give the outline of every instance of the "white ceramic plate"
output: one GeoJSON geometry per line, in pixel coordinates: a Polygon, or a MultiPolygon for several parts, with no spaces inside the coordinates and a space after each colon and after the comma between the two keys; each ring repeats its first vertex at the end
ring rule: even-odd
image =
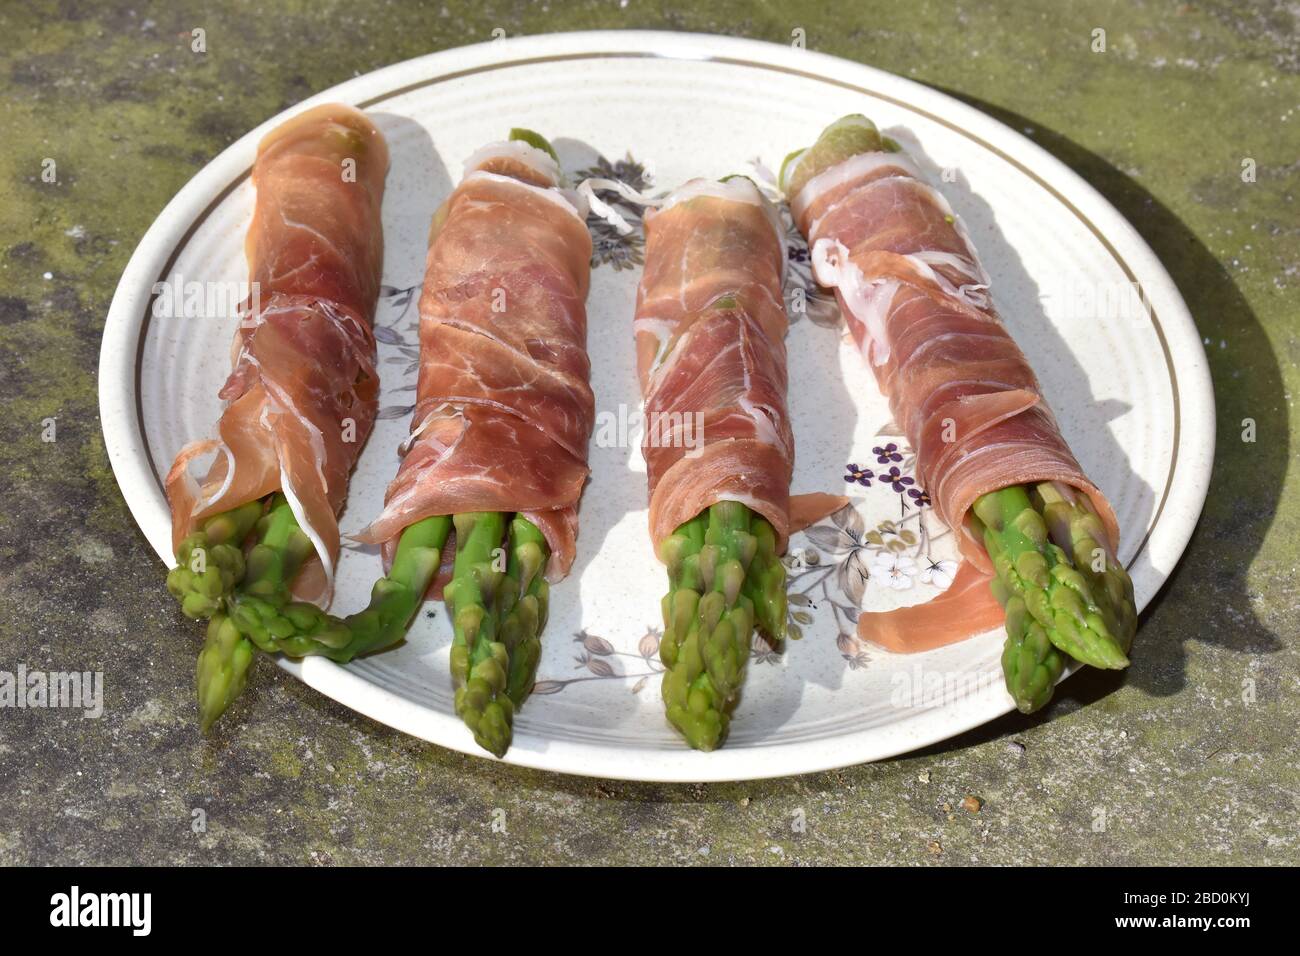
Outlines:
{"type": "MultiPolygon", "coordinates": [[[[965,219],[990,274],[1000,311],[1037,370],[1076,455],[1116,505],[1139,606],[1146,605],[1178,561],[1203,504],[1213,455],[1214,413],[1205,356],[1187,309],[1165,270],[1129,224],[1078,176],[1022,135],[941,93],[878,70],[811,52],[736,38],[610,31],[512,39],[438,53],[355,78],[294,108],[340,99],[367,108],[389,139],[393,162],[385,198],[386,285],[405,289],[421,282],[428,222],[472,150],[522,124],[554,139],[569,172],[630,157],[664,190],[694,176],[744,171],[754,158],[772,167],[842,113],[863,112],[906,143],[965,219]]],[[[791,407],[798,445],[794,490],[844,492],[846,464],[874,472],[871,487],[853,484],[854,511],[794,539],[793,552],[809,558],[791,574],[802,637],[780,657],[756,651],[727,747],[710,755],[690,752],[664,723],[654,647],[664,576],[647,541],[644,470],[634,439],[619,441],[616,425],[638,410],[630,322],[639,268],[615,268],[636,246],[604,241],[606,262],[595,267],[588,306],[594,390],[607,440],[594,440],[574,574],[554,588],[537,692],[518,716],[509,762],[549,770],[626,779],[696,781],[780,776],[879,759],[940,741],[1009,711],[999,671],[1000,635],[993,632],[929,654],[901,657],[860,646],[852,636],[853,605],[882,608],[934,596],[923,569],[952,554],[952,536],[900,486],[879,481],[880,472],[911,465],[872,451],[891,442],[888,411],[864,365],[832,326],[805,318],[790,329],[791,407]],[[889,575],[860,576],[892,542],[914,566],[889,575]]],[[[247,177],[258,141],[284,114],[253,130],[204,168],[170,203],[140,243],[118,287],[106,325],[100,364],[101,413],[108,452],[128,505],[161,558],[170,563],[169,518],[160,479],[182,443],[213,432],[235,319],[230,308],[204,318],[151,318],[151,287],[161,279],[219,283],[245,280],[243,240],[255,197],[247,177]]],[[[452,709],[448,629],[439,605],[429,604],[402,647],[341,667],[319,658],[284,666],[327,695],[386,724],[443,746],[478,753],[452,709]]],[[[372,436],[353,479],[343,530],[357,530],[377,513],[405,431],[415,374],[402,359],[415,342],[414,313],[390,298],[380,305],[383,406],[391,410],[372,436]]],[[[341,560],[336,612],[362,607],[379,565],[373,553],[349,549],[341,560]]]]}

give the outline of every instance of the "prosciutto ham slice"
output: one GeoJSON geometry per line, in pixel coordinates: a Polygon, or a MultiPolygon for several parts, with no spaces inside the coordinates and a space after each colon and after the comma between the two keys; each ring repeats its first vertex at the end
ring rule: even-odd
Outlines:
{"type": "Polygon", "coordinates": [[[921,651],[973,635],[1001,621],[1001,613],[987,586],[992,567],[987,553],[967,528],[966,514],[980,495],[1018,484],[1056,480],[1084,493],[1104,524],[1112,551],[1118,546],[1119,528],[1112,507],[1071,453],[1027,359],[1002,324],[988,293],[989,279],[962,224],[945,200],[902,152],[879,150],[850,155],[811,174],[793,169],[791,208],[799,229],[808,238],[817,282],[834,289],[849,329],[917,455],[919,478],[933,499],[935,511],[958,535],[964,562],[951,589],[930,604],[859,617],[859,635],[896,651],[921,651]]]}
{"type": "Polygon", "coordinates": [[[389,159],[383,135],[362,112],[342,104],[327,104],[305,112],[274,129],[261,141],[251,176],[258,195],[245,245],[252,293],[233,345],[233,371],[218,395],[228,403],[217,426],[218,438],[189,443],[179,453],[165,481],[173,518],[173,545],[178,545],[204,518],[283,490],[322,563],[317,572],[301,575],[299,594],[309,599],[328,598],[340,543],[337,517],[345,503],[349,476],[377,414],[378,381],[372,323],[380,286],[383,252],[381,205],[389,159]],[[217,454],[202,479],[191,474],[197,459],[217,454]]]}
{"type": "Polygon", "coordinates": [[[775,211],[749,179],[734,178],[724,182],[693,180],[669,196],[658,210],[647,213],[645,267],[638,294],[634,327],[647,426],[643,449],[648,468],[651,537],[658,545],[679,526],[719,500],[738,501],[771,522],[783,551],[790,530],[789,493],[794,447],[786,404],[787,372],[784,340],[787,322],[782,294],[785,242],[775,211]]]}
{"type": "Polygon", "coordinates": [[[462,182],[436,214],[420,302],[420,366],[413,426],[399,471],[387,490],[384,512],[356,539],[385,545],[389,556],[403,527],[428,516],[479,511],[521,512],[545,534],[552,554],[546,575],[553,581],[565,576],[575,556],[578,499],[587,476],[587,444],[595,419],[586,348],[586,302],[592,246],[582,206],[574,194],[562,189],[560,169],[548,154],[521,141],[486,146],[469,159],[462,182]]]}

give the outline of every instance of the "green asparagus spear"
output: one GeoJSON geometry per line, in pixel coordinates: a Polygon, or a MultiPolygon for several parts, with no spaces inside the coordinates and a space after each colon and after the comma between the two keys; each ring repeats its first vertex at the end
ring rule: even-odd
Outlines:
{"type": "Polygon", "coordinates": [[[1086,593],[1093,598],[1091,602],[1126,655],[1130,648],[1136,631],[1137,616],[1132,580],[1109,548],[1103,545],[1107,536],[1099,517],[1092,511],[1087,499],[1068,486],[1044,481],[1033,486],[1032,497],[1036,508],[1041,511],[1053,541],[1063,549],[1087,584],[1086,593]]]}
{"type": "Polygon", "coordinates": [[[1129,664],[1121,643],[1106,620],[1116,620],[1114,612],[1102,612],[1086,579],[1074,567],[1069,556],[1051,540],[1042,514],[1036,509],[1025,486],[1014,486],[980,497],[972,508],[984,527],[984,542],[1000,579],[1010,592],[1021,597],[1031,615],[1043,626],[1052,642],[1062,651],[1083,662],[1100,668],[1119,669],[1129,664]]]}
{"type": "MultiPolygon", "coordinates": [[[[1042,625],[1029,614],[1023,600],[1017,595],[1012,594],[1003,601],[1006,612],[1005,624],[1007,637],[1002,656],[1002,665],[1007,688],[1020,711],[1030,713],[1044,706],[1050,699],[1065,664],[1065,656],[1050,640],[1042,625]]],[[[994,594],[1002,594],[999,581],[994,580],[994,594]]]]}
{"type": "Polygon", "coordinates": [[[205,734],[215,721],[242,691],[246,683],[247,673],[255,654],[253,645],[224,614],[216,613],[210,619],[204,644],[198,658],[196,679],[201,728],[205,734]]]}
{"type": "Polygon", "coordinates": [[[786,568],[778,556],[776,533],[770,523],[760,515],[751,514],[751,532],[755,537],[757,545],[753,561],[748,567],[743,588],[745,594],[753,604],[757,627],[779,646],[785,641],[787,626],[786,568]]]}
{"type": "Polygon", "coordinates": [[[549,586],[544,577],[544,570],[550,555],[546,540],[538,528],[526,518],[516,515],[509,524],[508,559],[505,577],[498,589],[496,613],[499,621],[499,639],[506,649],[509,660],[509,669],[506,692],[517,710],[532,690],[541,651],[540,633],[545,626],[548,611],[549,586]]]}
{"type": "Polygon", "coordinates": [[[453,626],[451,669],[456,688],[455,708],[480,745],[498,757],[503,756],[510,740],[514,705],[507,693],[510,663],[506,646],[498,639],[496,618],[490,609],[505,570],[502,546],[506,516],[497,512],[476,512],[454,516],[457,550],[452,578],[443,592],[453,626]]]}
{"type": "Polygon", "coordinates": [[[972,529],[981,537],[995,566],[994,592],[1007,611],[1007,643],[1002,660],[1008,689],[1020,710],[1029,714],[1046,703],[1065,664],[1065,655],[1100,668],[1117,669],[1128,665],[1126,652],[1137,624],[1129,576],[1098,542],[1104,539],[1098,519],[1080,502],[1068,497],[1051,482],[1028,487],[1014,486],[981,496],[973,507],[972,529]],[[1072,554],[1060,545],[1061,540],[1071,547],[1072,554]]]}
{"type": "MultiPolygon", "coordinates": [[[[341,619],[308,602],[290,601],[274,579],[279,566],[274,560],[265,564],[270,576],[258,579],[250,575],[246,586],[235,593],[230,614],[237,627],[266,653],[283,653],[291,657],[322,656],[343,664],[358,656],[396,643],[401,639],[439,567],[442,549],[450,530],[451,520],[449,516],[436,516],[420,520],[403,529],[389,574],[375,582],[367,608],[341,619]],[[269,596],[257,596],[256,591],[271,592],[269,596]]],[[[261,546],[272,547],[264,540],[261,546]]]]}
{"type": "Polygon", "coordinates": [[[182,613],[195,620],[206,619],[217,613],[245,572],[244,556],[240,546],[262,513],[263,503],[259,499],[207,519],[201,529],[183,540],[177,551],[178,564],[167,576],[167,588],[180,603],[182,613]]]}
{"type": "Polygon", "coordinates": [[[724,741],[744,677],[756,615],[772,638],[780,640],[785,630],[784,568],[775,559],[775,536],[768,522],[738,502],[722,501],[680,526],[660,547],[660,557],[668,567],[670,590],[662,602],[664,633],[659,650],[666,670],[661,689],[669,720],[695,749],[711,751],[724,741]]]}
{"type": "Polygon", "coordinates": [[[337,650],[345,646],[350,637],[342,623],[313,605],[291,600],[292,582],[303,565],[315,551],[309,536],[301,529],[285,496],[277,493],[272,498],[268,512],[258,524],[257,542],[249,552],[245,579],[231,598],[229,612],[234,625],[259,648],[268,653],[283,652],[305,657],[305,645],[337,650]]]}
{"type": "Polygon", "coordinates": [[[458,551],[454,574],[445,594],[454,629],[452,667],[457,686],[456,707],[482,747],[501,757],[509,745],[514,711],[531,692],[541,648],[539,636],[547,615],[548,587],[542,573],[550,553],[542,533],[524,517],[510,520],[508,545],[502,553],[501,541],[507,515],[495,513],[438,516],[415,523],[403,531],[390,573],[375,584],[368,608],[341,620],[309,603],[289,601],[288,584],[300,565],[305,537],[284,502],[275,504],[261,525],[262,538],[249,555],[249,574],[231,602],[231,619],[237,630],[263,651],[296,657],[319,655],[343,664],[356,656],[399,641],[439,566],[442,549],[454,521],[457,531],[458,551]]]}
{"type": "Polygon", "coordinates": [[[211,626],[196,676],[205,731],[242,689],[254,646],[268,653],[284,653],[291,657],[322,656],[343,664],[358,656],[399,642],[437,571],[452,519],[440,515],[416,522],[402,532],[390,572],[374,585],[368,607],[341,620],[310,603],[291,601],[289,588],[295,575],[312,551],[310,540],[299,527],[284,495],[275,495],[268,514],[258,523],[259,542],[250,551],[245,579],[227,601],[228,616],[220,614],[221,628],[211,626]]]}
{"type": "Polygon", "coordinates": [[[303,565],[314,553],[314,546],[306,533],[301,529],[285,495],[278,493],[270,497],[268,510],[258,523],[256,530],[256,542],[248,553],[245,576],[239,587],[240,596],[249,596],[282,604],[288,602],[292,582],[303,565]]]}
{"type": "Polygon", "coordinates": [[[453,523],[450,516],[440,515],[422,519],[403,529],[389,573],[374,584],[368,607],[345,619],[352,641],[344,648],[349,656],[326,654],[338,662],[396,644],[406,632],[440,566],[442,552],[453,523]]]}
{"type": "Polygon", "coordinates": [[[881,151],[898,152],[901,146],[892,139],[882,135],[871,121],[860,114],[850,114],[827,126],[813,146],[790,153],[783,162],[778,177],[781,188],[792,199],[805,184],[817,174],[857,154],[881,151]]]}
{"type": "Polygon", "coordinates": [[[668,568],[670,591],[662,600],[664,631],[660,644],[660,658],[666,669],[661,690],[669,721],[681,731],[692,747],[711,751],[723,736],[724,704],[706,675],[699,644],[697,619],[703,584],[700,568],[700,558],[710,517],[706,510],[684,524],[660,545],[659,556],[668,568]]]}
{"type": "Polygon", "coordinates": [[[545,152],[558,164],[559,158],[554,148],[547,138],[536,132],[525,128],[512,128],[508,137],[510,141],[519,141],[545,152]]]}

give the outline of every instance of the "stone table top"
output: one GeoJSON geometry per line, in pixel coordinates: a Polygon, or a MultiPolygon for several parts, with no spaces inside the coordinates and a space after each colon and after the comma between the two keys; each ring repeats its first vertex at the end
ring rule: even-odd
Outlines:
{"type": "Polygon", "coordinates": [[[1221,0],[1188,4],[1104,2],[775,4],[735,0],[680,6],[642,2],[386,4],[338,0],[279,3],[35,0],[0,11],[0,451],[0,669],[103,670],[105,713],[94,721],[66,711],[0,709],[0,863],[1169,863],[1297,863],[1300,602],[1296,582],[1300,543],[1293,393],[1300,381],[1300,207],[1300,36],[1294,4],[1221,0]],[[248,129],[314,92],[392,62],[489,38],[497,27],[511,35],[594,28],[650,28],[712,32],[785,42],[801,27],[809,47],[890,70],[952,93],[1027,134],[1080,173],[1126,215],[1167,266],[1189,303],[1209,354],[1218,412],[1218,458],[1204,515],[1180,566],[1144,616],[1132,668],[1123,674],[1086,672],[1069,680],[1042,714],[1012,715],[926,751],[871,765],[769,782],[682,786],[606,782],[525,771],[423,744],[339,706],[273,667],[257,667],[250,692],[209,740],[196,733],[192,693],[196,627],[178,615],[158,563],[123,502],[106,459],[98,421],[95,372],[105,312],[131,251],[163,206],[198,169],[248,129]],[[189,44],[192,29],[205,28],[208,53],[196,57],[189,44]],[[40,440],[45,418],[57,417],[57,442],[40,440]],[[48,158],[57,160],[57,184],[40,176],[48,158]],[[1091,51],[1096,28],[1106,30],[1106,52],[1091,51]],[[1242,441],[1245,418],[1256,422],[1256,441],[1242,441]],[[1242,181],[1245,160],[1254,160],[1255,182],[1242,181]]]}

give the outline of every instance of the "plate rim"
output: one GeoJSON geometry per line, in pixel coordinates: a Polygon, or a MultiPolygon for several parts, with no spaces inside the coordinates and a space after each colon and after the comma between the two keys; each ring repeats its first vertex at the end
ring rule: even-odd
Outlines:
{"type": "MultiPolygon", "coordinates": [[[[1169,366],[1175,409],[1175,447],[1168,484],[1135,557],[1145,553],[1146,562],[1134,572],[1140,611],[1172,574],[1197,523],[1208,489],[1215,445],[1215,406],[1207,359],[1191,313],[1164,265],[1125,217],[1082,177],[1026,136],[947,93],[874,67],[826,54],[747,38],[659,31],[582,31],[496,40],[440,51],[386,66],[319,92],[256,126],[199,170],[164,207],[137,245],[118,284],[106,318],[99,363],[99,407],[106,452],[128,509],[160,558],[171,566],[169,515],[144,436],[136,384],[147,324],[143,318],[155,277],[165,274],[205,215],[241,183],[263,135],[285,119],[322,102],[341,101],[368,108],[423,86],[485,71],[555,61],[643,57],[771,68],[885,99],[972,138],[1037,181],[1088,227],[1144,293],[1169,366]],[[1182,513],[1160,520],[1176,489],[1182,513]],[[416,82],[394,82],[419,75],[416,82]]],[[[701,754],[690,751],[642,751],[520,733],[504,763],[583,776],[653,782],[714,782],[770,778],[822,771],[888,758],[949,739],[1014,709],[1001,689],[981,691],[954,704],[919,710],[888,726],[856,731],[825,740],[756,745],[701,754]]],[[[322,658],[296,662],[280,659],[279,665],[345,706],[403,732],[470,755],[481,756],[458,719],[412,702],[322,658]]]]}

